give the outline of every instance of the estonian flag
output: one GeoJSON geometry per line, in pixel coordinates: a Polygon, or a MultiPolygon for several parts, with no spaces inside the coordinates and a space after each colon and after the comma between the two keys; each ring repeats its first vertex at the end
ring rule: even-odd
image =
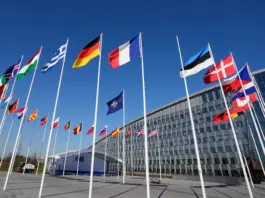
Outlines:
{"type": "Polygon", "coordinates": [[[181,68],[180,73],[181,78],[196,74],[197,73],[206,68],[214,64],[214,62],[212,58],[209,50],[209,46],[208,46],[204,48],[203,48],[200,52],[190,58],[186,63],[184,67],[184,72],[181,68]]]}
{"type": "Polygon", "coordinates": [[[108,110],[107,115],[111,114],[123,108],[123,90],[118,96],[108,102],[107,103],[109,109],[108,110]]]}

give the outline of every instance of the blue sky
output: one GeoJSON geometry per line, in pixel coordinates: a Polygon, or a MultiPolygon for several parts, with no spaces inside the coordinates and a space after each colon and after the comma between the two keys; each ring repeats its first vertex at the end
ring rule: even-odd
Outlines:
{"type": "MultiPolygon", "coordinates": [[[[126,93],[126,122],[143,115],[141,70],[140,59],[136,59],[119,69],[111,69],[108,63],[107,54],[115,48],[132,38],[141,31],[143,35],[143,44],[146,84],[147,112],[151,111],[185,95],[183,80],[179,76],[180,63],[175,36],[179,35],[180,42],[184,61],[210,42],[216,62],[232,52],[239,68],[247,61],[253,70],[262,69],[265,50],[265,28],[264,21],[265,15],[263,11],[265,4],[262,0],[256,1],[242,1],[238,0],[210,1],[183,0],[145,1],[140,0],[130,1],[119,0],[113,1],[62,1],[16,1],[3,1],[0,8],[1,26],[0,49],[1,59],[0,72],[3,72],[24,54],[23,66],[42,44],[43,49],[29,104],[28,116],[34,109],[39,108],[39,115],[38,120],[48,112],[52,114],[61,66],[61,62],[52,70],[45,74],[40,73],[40,69],[52,56],[58,48],[62,44],[69,38],[69,44],[57,113],[61,118],[57,147],[55,152],[61,152],[65,150],[67,135],[63,130],[63,126],[68,120],[72,120],[72,126],[83,122],[84,134],[93,123],[97,74],[98,57],[85,67],[73,70],[72,65],[79,51],[90,41],[103,32],[103,40],[98,122],[98,133],[107,123],[110,131],[122,123],[122,111],[106,116],[107,109],[106,102],[119,94],[123,88],[126,93]]],[[[21,98],[19,107],[24,106],[32,74],[23,79],[18,81],[15,88],[15,97],[21,98]]],[[[191,93],[207,87],[203,82],[203,76],[206,70],[196,75],[188,78],[189,89],[191,93]]],[[[34,123],[26,123],[23,131],[21,152],[26,153],[29,137],[33,129],[34,123]]],[[[34,129],[35,134],[31,153],[40,149],[40,143],[44,129],[37,123],[34,129]]],[[[7,152],[11,152],[14,142],[19,122],[16,118],[7,152]]],[[[3,133],[0,137],[1,143],[5,140],[12,116],[8,116],[3,133]]],[[[72,136],[70,142],[70,149],[77,149],[79,144],[79,136],[72,136]]],[[[83,135],[83,148],[91,145],[92,135],[83,135]]],[[[4,147],[0,146],[1,153],[4,147]]]]}

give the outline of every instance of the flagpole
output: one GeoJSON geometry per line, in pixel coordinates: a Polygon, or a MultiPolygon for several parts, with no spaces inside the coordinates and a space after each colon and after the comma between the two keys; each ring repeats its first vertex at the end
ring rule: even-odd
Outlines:
{"type": "Polygon", "coordinates": [[[104,180],[105,182],[105,178],[106,164],[106,156],[107,142],[107,129],[106,127],[105,141],[105,146],[104,159],[104,180]]]}
{"type": "MultiPolygon", "coordinates": [[[[58,133],[59,125],[59,123],[56,129],[55,139],[54,143],[53,152],[52,154],[54,158],[55,151],[57,140],[58,133]]],[[[53,123],[52,124],[53,126],[53,123]]]]}
{"type": "MultiPolygon", "coordinates": [[[[14,163],[15,157],[16,149],[18,145],[18,143],[22,128],[24,120],[25,115],[27,110],[26,110],[21,119],[21,120],[18,131],[16,138],[15,145],[14,143],[13,151],[8,171],[5,182],[3,189],[4,192],[6,189],[9,178],[10,172],[12,171],[11,169],[13,161],[14,163]]],[[[38,66],[39,60],[38,61],[38,62],[35,68],[32,78],[28,93],[25,104],[25,106],[28,106],[28,104],[32,88],[38,66]]],[[[42,47],[41,45],[40,54],[41,56],[42,47]]]]}
{"type": "Polygon", "coordinates": [[[257,147],[255,139],[253,135],[251,127],[249,126],[250,131],[252,139],[254,143],[255,148],[259,159],[260,164],[262,168],[264,176],[265,176],[265,173],[264,166],[261,159],[258,148],[257,147]]]}
{"type": "Polygon", "coordinates": [[[247,170],[250,180],[252,187],[253,189],[254,187],[253,180],[252,179],[250,171],[248,165],[247,161],[245,157],[246,156],[243,156],[244,160],[247,170]]]}
{"type": "MultiPolygon", "coordinates": [[[[133,132],[131,132],[131,145],[130,143],[131,151],[131,174],[133,177],[133,149],[132,151],[133,147],[132,149],[133,137],[133,132]]],[[[129,129],[132,130],[132,128],[129,129]]]]}
{"type": "Polygon", "coordinates": [[[100,51],[99,55],[98,70],[97,82],[96,97],[95,106],[94,123],[94,129],[93,138],[92,151],[91,162],[90,175],[89,192],[88,197],[91,198],[92,198],[92,189],[93,183],[94,165],[95,151],[96,133],[97,124],[98,108],[99,89],[100,81],[100,73],[101,59],[102,45],[102,41],[103,33],[101,33],[100,36],[100,51]]]}
{"type": "Polygon", "coordinates": [[[256,119],[261,133],[264,141],[265,141],[265,138],[263,130],[260,124],[260,122],[257,115],[254,107],[253,106],[252,104],[252,110],[253,108],[254,115],[256,119]]]}
{"type": "Polygon", "coordinates": [[[34,134],[36,122],[35,120],[34,124],[31,136],[29,142],[29,144],[27,153],[26,157],[25,162],[24,168],[25,167],[23,171],[23,176],[25,174],[26,166],[28,159],[29,154],[31,147],[32,141],[34,134]]]}
{"type": "Polygon", "coordinates": [[[14,120],[14,117],[11,122],[10,127],[6,141],[4,147],[2,155],[0,165],[0,169],[2,165],[2,164],[6,149],[8,141],[9,141],[9,139],[12,128],[14,120]]]}
{"type": "MultiPolygon", "coordinates": [[[[0,126],[0,135],[1,135],[4,124],[6,119],[6,115],[9,103],[11,102],[9,101],[8,101],[3,114],[0,126]]],[[[11,93],[13,98],[13,95],[14,89],[16,82],[16,76],[15,74],[14,79],[10,93],[10,95],[11,93]]],[[[19,64],[19,68],[20,67],[23,59],[23,55],[22,54],[21,60],[19,64]]]]}
{"type": "MultiPolygon", "coordinates": [[[[247,105],[248,103],[248,107],[253,121],[258,137],[264,154],[265,156],[265,149],[262,139],[260,135],[260,131],[259,130],[255,119],[253,113],[250,103],[248,101],[247,105]]],[[[247,95],[245,89],[241,80],[241,78],[238,72],[236,65],[235,66],[237,73],[238,76],[242,87],[243,93],[244,91],[244,93],[245,98],[247,95]]],[[[251,73],[247,63],[247,68],[250,75],[251,78],[251,73]]],[[[234,62],[234,59],[233,60],[234,62]]],[[[235,62],[234,63],[235,65],[235,62]]]]}
{"type": "Polygon", "coordinates": [[[43,186],[45,178],[46,169],[47,167],[48,157],[50,149],[51,142],[52,136],[53,127],[51,126],[53,125],[56,114],[57,106],[58,101],[59,97],[60,90],[61,84],[64,68],[68,46],[68,40],[70,39],[67,39],[67,46],[65,54],[62,65],[60,77],[58,87],[55,103],[54,108],[51,125],[49,133],[49,137],[47,147],[45,158],[44,167],[42,175],[42,177],[39,192],[39,193],[38,197],[40,198],[42,196],[43,186]]]}
{"type": "MultiPolygon", "coordinates": [[[[204,179],[202,174],[201,165],[200,157],[199,153],[198,146],[195,129],[193,117],[190,100],[188,88],[187,84],[186,77],[184,74],[183,77],[187,97],[187,101],[189,109],[190,120],[191,122],[192,130],[194,141],[194,145],[197,161],[197,165],[200,178],[201,185],[202,189],[202,194],[203,198],[206,198],[206,195],[204,183],[204,179]]],[[[178,48],[182,69],[184,72],[184,66],[182,58],[178,36],[176,36],[178,48]]]]}
{"type": "MultiPolygon", "coordinates": [[[[237,138],[237,137],[234,126],[228,106],[225,95],[221,82],[220,77],[218,71],[217,74],[218,79],[219,83],[220,89],[221,90],[225,105],[227,113],[231,127],[232,131],[236,146],[239,156],[240,161],[244,175],[250,197],[251,198],[253,198],[253,194],[250,185],[247,175],[246,169],[245,168],[242,154],[240,148],[237,138]]],[[[211,49],[210,44],[208,44],[210,53],[211,53],[211,56],[214,62],[215,69],[217,72],[217,69],[213,54],[211,49]]],[[[237,70],[236,64],[235,66],[236,70],[237,70]]],[[[237,73],[238,77],[239,76],[238,74],[238,70],[237,73]]],[[[241,80],[240,81],[241,83],[241,80]]]]}
{"type": "Polygon", "coordinates": [[[140,40],[139,38],[140,46],[141,61],[142,73],[142,84],[143,98],[143,102],[144,120],[144,134],[145,138],[144,142],[145,148],[145,160],[146,178],[146,186],[147,186],[146,190],[147,194],[147,198],[150,198],[150,189],[149,166],[148,146],[148,137],[147,133],[148,133],[147,127],[146,102],[145,84],[144,66],[143,45],[142,47],[142,34],[140,31],[140,40]]]}
{"type": "Polygon", "coordinates": [[[79,151],[78,159],[77,170],[76,174],[78,177],[80,163],[80,159],[81,151],[82,141],[82,137],[83,125],[81,130],[80,134],[81,132],[80,138],[79,151]]]}
{"type": "MultiPolygon", "coordinates": [[[[160,143],[159,132],[157,135],[157,142],[159,157],[159,163],[160,177],[160,182],[162,179],[161,165],[161,158],[160,154],[161,156],[160,151],[160,143]]],[[[157,125],[156,128],[157,130],[157,125]]]]}
{"type": "MultiPolygon", "coordinates": [[[[40,154],[40,160],[42,156],[43,145],[45,140],[46,130],[48,122],[48,120],[46,124],[45,124],[43,136],[41,147],[40,154]]],[[[36,172],[36,176],[38,174],[39,166],[40,163],[38,159],[37,169],[36,172]]],[[[49,117],[49,112],[48,115],[49,117]]]]}
{"type": "Polygon", "coordinates": [[[125,182],[126,172],[126,168],[125,155],[125,151],[126,153],[125,148],[125,92],[123,89],[123,185],[125,182]]]}
{"type": "Polygon", "coordinates": [[[65,174],[66,162],[68,153],[69,143],[71,131],[69,127],[68,132],[68,137],[66,146],[66,150],[64,164],[63,173],[63,177],[65,174]]]}
{"type": "MultiPolygon", "coordinates": [[[[118,132],[117,143],[118,141],[117,145],[118,149],[117,150],[117,154],[118,158],[117,156],[118,161],[117,168],[117,178],[119,181],[119,169],[120,171],[119,164],[119,157],[120,159],[119,147],[120,143],[119,138],[119,134],[118,132]]],[[[118,128],[119,128],[119,127],[118,126],[118,128]]]]}
{"type": "Polygon", "coordinates": [[[12,161],[12,165],[10,175],[12,174],[13,169],[16,158],[17,154],[20,141],[21,137],[21,133],[20,135],[17,146],[15,152],[15,158],[13,162],[12,161]]]}

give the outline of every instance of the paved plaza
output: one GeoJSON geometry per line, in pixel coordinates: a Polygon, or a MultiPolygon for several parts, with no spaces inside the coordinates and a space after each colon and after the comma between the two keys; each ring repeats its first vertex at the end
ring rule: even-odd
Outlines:
{"type": "MultiPolygon", "coordinates": [[[[104,179],[100,177],[95,177],[95,181],[93,184],[93,198],[115,198],[113,197],[122,198],[146,198],[146,192],[145,179],[142,177],[127,177],[126,185],[121,183],[122,177],[118,179],[115,177],[108,177],[104,183],[104,179]]],[[[85,176],[75,176],[59,177],[47,176],[45,182],[43,197],[60,198],[87,198],[88,196],[89,177],[85,176]]],[[[2,188],[6,173],[2,172],[0,175],[1,187],[0,194],[0,198],[35,198],[38,194],[41,176],[31,175],[28,174],[24,175],[16,173],[12,173],[6,192],[2,192],[2,188]]],[[[169,198],[173,197],[182,198],[192,198],[201,197],[201,190],[199,182],[191,181],[178,181],[170,179],[164,179],[161,184],[151,185],[151,198],[169,198]]],[[[206,182],[206,189],[207,197],[218,198],[235,198],[239,197],[241,198],[248,197],[247,187],[245,185],[239,186],[227,186],[222,184],[206,182]]],[[[265,197],[265,184],[259,184],[253,189],[254,197],[258,198],[265,197]]]]}

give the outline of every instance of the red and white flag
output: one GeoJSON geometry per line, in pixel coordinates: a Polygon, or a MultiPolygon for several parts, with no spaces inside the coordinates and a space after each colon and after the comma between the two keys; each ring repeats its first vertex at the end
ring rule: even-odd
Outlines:
{"type": "Polygon", "coordinates": [[[132,133],[132,128],[131,126],[126,136],[125,137],[126,139],[130,137],[132,133]]]}
{"type": "Polygon", "coordinates": [[[47,115],[41,119],[40,122],[40,126],[43,126],[47,123],[48,119],[48,115],[47,115]]]}
{"type": "Polygon", "coordinates": [[[254,93],[251,94],[243,97],[242,97],[235,99],[237,100],[232,101],[232,107],[243,107],[249,103],[249,102],[253,102],[252,103],[256,101],[257,99],[254,93]]]}
{"type": "Polygon", "coordinates": [[[144,134],[144,131],[142,127],[137,133],[137,135],[138,137],[144,134]]]}
{"type": "Polygon", "coordinates": [[[152,137],[158,134],[158,131],[156,130],[152,131],[148,134],[148,137],[152,137]]]}
{"type": "Polygon", "coordinates": [[[58,127],[59,123],[59,116],[54,122],[52,128],[54,128],[58,127]]]}
{"type": "Polygon", "coordinates": [[[236,73],[236,69],[234,64],[233,62],[233,58],[231,54],[216,64],[216,69],[215,66],[211,67],[207,72],[204,77],[204,83],[207,84],[212,83],[218,81],[218,73],[219,75],[220,80],[225,78],[236,73]]]}

